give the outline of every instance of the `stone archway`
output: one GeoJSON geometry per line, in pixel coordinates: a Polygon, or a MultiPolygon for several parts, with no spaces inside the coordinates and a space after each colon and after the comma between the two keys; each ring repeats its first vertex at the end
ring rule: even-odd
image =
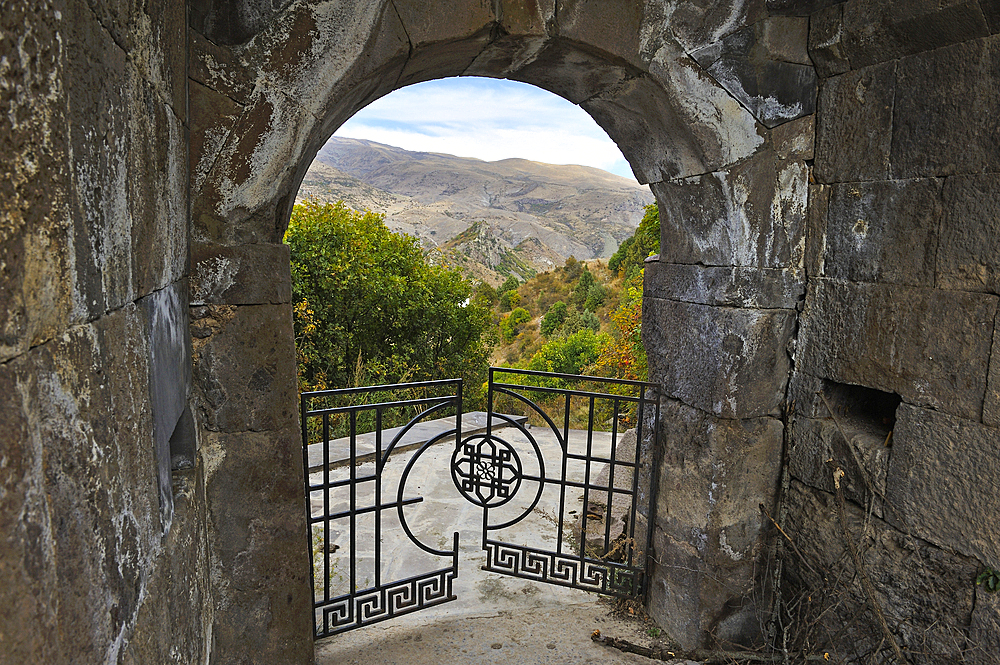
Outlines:
{"type": "MultiPolygon", "coordinates": [[[[237,470],[269,465],[272,474],[298,479],[287,256],[280,243],[296,189],[312,157],[334,130],[357,110],[393,89],[423,80],[465,74],[504,77],[538,85],[584,107],[619,145],[640,181],[651,184],[662,208],[664,252],[647,273],[646,338],[653,377],[668,386],[671,446],[663,468],[651,612],[689,648],[705,644],[709,631],[724,639],[740,639],[756,631],[754,567],[763,552],[758,504],[774,505],[783,429],[778,413],[790,369],[787,349],[803,288],[802,241],[815,78],[805,53],[806,19],[777,17],[762,21],[738,1],[707,12],[685,8],[672,12],[661,3],[494,3],[454,0],[433,3],[397,1],[365,4],[298,2],[242,22],[226,3],[195,17],[191,72],[192,142],[192,323],[195,334],[195,374],[205,412],[204,455],[219,462],[208,472],[209,513],[219,541],[242,541],[244,547],[216,551],[222,569],[214,583],[223,605],[244,616],[254,593],[273,609],[290,588],[305,620],[308,591],[301,541],[301,490],[285,485],[261,502],[257,488],[232,484],[237,470]],[[764,66],[781,85],[758,79],[764,66]],[[282,561],[282,572],[268,576],[272,561],[282,561]],[[251,525],[250,529],[230,534],[228,524],[251,525]]],[[[227,652],[270,648],[233,634],[225,636],[227,652]]],[[[290,613],[283,624],[290,635],[305,632],[290,613]]],[[[216,625],[239,625],[219,615],[216,625]]]]}

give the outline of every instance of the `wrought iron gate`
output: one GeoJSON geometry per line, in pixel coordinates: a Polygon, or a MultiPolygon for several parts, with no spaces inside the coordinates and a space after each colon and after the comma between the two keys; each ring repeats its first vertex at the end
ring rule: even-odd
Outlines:
{"type": "Polygon", "coordinates": [[[644,594],[649,512],[655,494],[652,457],[659,416],[659,395],[654,384],[491,367],[485,415],[463,413],[462,380],[437,381],[304,393],[300,397],[314,586],[315,637],[320,638],[453,600],[452,582],[458,577],[459,533],[444,534],[417,528],[408,511],[426,509],[438,522],[448,520],[447,513],[474,504],[481,512],[481,547],[485,554],[484,570],[621,597],[640,597],[644,594]],[[438,465],[469,504],[455,497],[428,507],[406,484],[419,463],[438,465]],[[412,573],[415,551],[428,558],[422,570],[412,573]],[[391,554],[385,540],[394,539],[409,554],[391,554]],[[403,560],[408,574],[392,574],[403,560]]]}

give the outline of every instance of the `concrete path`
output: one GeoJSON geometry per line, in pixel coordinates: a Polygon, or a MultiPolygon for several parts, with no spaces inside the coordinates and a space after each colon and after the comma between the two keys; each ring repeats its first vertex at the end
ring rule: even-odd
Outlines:
{"type": "MultiPolygon", "coordinates": [[[[482,571],[485,555],[481,548],[482,510],[458,494],[449,472],[453,441],[429,448],[412,467],[406,485],[406,496],[421,495],[424,501],[405,508],[406,521],[417,538],[433,547],[450,550],[453,531],[460,533],[459,575],[452,588],[458,600],[318,641],[316,651],[318,665],[355,663],[359,665],[491,663],[651,663],[647,659],[596,644],[589,638],[593,630],[646,645],[654,642],[655,626],[623,616],[614,603],[595,594],[482,571]]],[[[448,565],[419,550],[399,531],[395,511],[384,511],[380,572],[383,580],[397,579],[448,565]]],[[[555,521],[560,498],[558,490],[547,486],[537,506],[520,523],[502,532],[504,541],[551,548],[558,536],[555,521]]],[[[350,544],[346,529],[338,529],[332,559],[337,584],[346,592],[350,544]]],[[[355,544],[355,573],[359,584],[374,576],[374,544],[360,539],[355,544]]],[[[385,464],[383,487],[393,489],[413,454],[402,454],[385,464]]],[[[547,463],[562,456],[557,439],[538,428],[531,430],[547,463]]],[[[504,507],[508,515],[527,509],[534,494],[523,486],[512,502],[504,507]]],[[[597,432],[590,443],[594,453],[606,457],[610,454],[610,434],[597,432]]],[[[582,494],[571,490],[565,498],[566,512],[582,510],[582,494]]],[[[331,492],[331,513],[349,505],[350,495],[331,492]]],[[[499,436],[521,447],[527,442],[513,427],[501,431],[499,436]]],[[[312,502],[314,514],[322,513],[323,493],[313,493],[312,502]]],[[[573,446],[586,446],[586,432],[572,432],[573,446]]],[[[373,472],[373,462],[354,467],[358,477],[373,472]]],[[[349,477],[350,467],[331,470],[331,477],[349,477]]],[[[585,475],[586,469],[582,466],[568,475],[585,475]]],[[[524,466],[532,464],[525,454],[524,466]]]]}

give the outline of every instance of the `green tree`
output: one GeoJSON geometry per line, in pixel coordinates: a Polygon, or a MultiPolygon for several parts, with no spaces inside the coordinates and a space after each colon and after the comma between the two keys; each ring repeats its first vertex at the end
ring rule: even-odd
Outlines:
{"type": "Polygon", "coordinates": [[[566,319],[568,308],[565,302],[561,301],[557,301],[548,310],[542,320],[540,326],[541,333],[547,337],[552,336],[560,327],[566,319]]]}
{"type": "Polygon", "coordinates": [[[590,329],[583,329],[567,337],[550,340],[529,360],[527,368],[532,370],[572,374],[582,373],[584,369],[593,364],[599,358],[601,350],[607,341],[607,336],[596,333],[590,329]]]}
{"type": "Polygon", "coordinates": [[[501,331],[504,341],[508,343],[514,339],[523,327],[523,325],[531,320],[531,315],[525,308],[516,308],[501,321],[501,331]]]}
{"type": "Polygon", "coordinates": [[[343,203],[323,204],[311,199],[294,207],[285,241],[290,248],[294,317],[300,387],[306,390],[349,386],[359,367],[366,368],[366,382],[387,382],[463,376],[471,387],[480,385],[485,377],[489,353],[494,342],[491,310],[483,298],[473,298],[473,285],[456,270],[427,263],[415,238],[390,232],[379,214],[349,210],[343,203]]]}
{"type": "Polygon", "coordinates": [[[608,263],[608,268],[613,272],[617,272],[623,276],[630,277],[643,268],[643,262],[647,257],[660,251],[660,223],[657,205],[655,203],[646,207],[644,215],[634,235],[623,242],[608,263]]]}
{"type": "Polygon", "coordinates": [[[580,311],[575,310],[566,317],[561,329],[561,332],[565,337],[584,329],[589,329],[595,332],[599,331],[600,327],[600,320],[594,312],[586,310],[580,311]]]}

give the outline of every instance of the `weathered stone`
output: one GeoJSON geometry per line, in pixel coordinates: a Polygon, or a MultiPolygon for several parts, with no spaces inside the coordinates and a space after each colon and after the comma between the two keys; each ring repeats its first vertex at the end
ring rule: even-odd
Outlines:
{"type": "Polygon", "coordinates": [[[758,310],[715,307],[645,297],[643,307],[643,341],[646,346],[651,380],[663,386],[666,394],[692,406],[725,418],[748,418],[764,416],[777,409],[783,401],[790,363],[787,348],[795,322],[795,310],[758,310]]]}
{"type": "MultiPolygon", "coordinates": [[[[795,57],[794,41],[797,34],[795,30],[783,35],[783,43],[790,45],[788,52],[772,52],[778,37],[775,33],[783,31],[786,27],[767,23],[758,23],[727,36],[716,51],[717,57],[698,60],[715,79],[763,124],[770,127],[813,113],[815,109],[817,79],[812,64],[797,64],[783,59],[790,56],[795,57]]],[[[805,33],[802,32],[802,58],[808,59],[805,55],[805,33]]],[[[798,19],[784,19],[798,24],[798,19]]]]}
{"type": "Polygon", "coordinates": [[[661,404],[664,439],[654,537],[654,572],[650,595],[650,612],[667,633],[687,648],[703,646],[710,632],[719,640],[748,641],[758,630],[749,597],[754,587],[754,568],[763,552],[761,503],[773,514],[779,476],[782,441],[782,422],[769,418],[735,421],[720,420],[668,399],[661,404]]]}
{"type": "Polygon", "coordinates": [[[826,461],[831,460],[846,474],[841,481],[846,499],[866,509],[871,506],[876,517],[884,517],[881,497],[885,495],[886,479],[890,450],[886,445],[886,435],[879,426],[847,414],[838,414],[838,422],[828,415],[825,419],[796,418],[790,428],[789,471],[792,477],[812,487],[831,493],[835,491],[832,471],[826,461]],[[845,441],[844,432],[850,439],[845,441]]]}
{"type": "Polygon", "coordinates": [[[507,34],[524,34],[547,35],[549,24],[554,18],[556,10],[556,0],[501,0],[500,19],[500,25],[507,34]]]}
{"type": "Polygon", "coordinates": [[[995,194],[1000,190],[1000,177],[992,173],[972,176],[958,176],[947,178],[944,185],[944,214],[937,258],[937,284],[939,288],[1000,293],[1000,227],[997,222],[1000,217],[1000,202],[995,194]]]}
{"type": "Polygon", "coordinates": [[[289,265],[289,246],[282,244],[264,244],[229,246],[195,244],[192,248],[191,305],[219,304],[245,305],[260,304],[278,304],[291,302],[291,287],[289,265]]]}
{"type": "Polygon", "coordinates": [[[1000,325],[995,325],[994,336],[990,361],[986,396],[984,402],[982,422],[994,426],[1000,426],[1000,325]]]}
{"type": "Polygon", "coordinates": [[[659,204],[661,224],[661,242],[660,261],[670,263],[702,264],[712,266],[742,266],[762,268],[795,268],[800,267],[804,248],[803,231],[807,200],[807,169],[801,161],[776,165],[772,151],[761,151],[754,158],[733,166],[728,170],[685,179],[654,184],[652,188],[659,204]]]}
{"type": "Polygon", "coordinates": [[[989,95],[966,95],[964,91],[1000,87],[1000,36],[959,44],[901,60],[898,66],[892,146],[892,177],[897,178],[935,176],[996,171],[1000,170],[1000,118],[994,111],[994,99],[989,95]]]}
{"type": "Polygon", "coordinates": [[[824,418],[829,416],[829,412],[820,396],[821,392],[827,387],[828,383],[822,379],[799,371],[794,371],[789,380],[788,399],[789,407],[795,414],[809,418],[824,418]]]}
{"type": "Polygon", "coordinates": [[[711,267],[650,261],[645,264],[644,285],[644,296],[704,305],[766,309],[794,309],[804,297],[805,285],[801,274],[788,270],[729,267],[711,267]]]}
{"type": "Polygon", "coordinates": [[[170,522],[173,509],[171,482],[171,438],[188,403],[191,385],[191,346],[189,333],[186,283],[178,282],[149,296],[141,301],[149,337],[149,405],[152,416],[161,510],[166,523],[170,522]]]}
{"type": "Polygon", "coordinates": [[[947,547],[992,565],[1000,565],[1000,534],[996,527],[996,516],[1000,514],[1000,493],[995,483],[983,480],[1000,478],[1000,459],[997,455],[1000,433],[997,429],[964,419],[904,404],[899,408],[887,484],[887,500],[893,509],[888,515],[898,520],[908,531],[942,547],[947,547]]]}
{"type": "Polygon", "coordinates": [[[435,79],[459,75],[465,73],[489,45],[493,29],[487,26],[474,36],[457,42],[446,42],[429,44],[412,52],[397,83],[398,87],[435,79]]]}
{"type": "Polygon", "coordinates": [[[854,0],[844,4],[843,37],[844,52],[854,69],[860,69],[871,65],[985,36],[988,32],[986,22],[977,0],[946,0],[942,2],[928,2],[921,0],[887,3],[876,0],[854,0]]]}
{"type": "Polygon", "coordinates": [[[584,43],[637,67],[642,67],[643,63],[640,57],[640,28],[644,14],[644,7],[639,3],[595,3],[584,0],[558,0],[558,5],[555,15],[558,33],[562,37],[580,43],[584,43]]]}
{"type": "Polygon", "coordinates": [[[764,142],[764,132],[752,115],[719,85],[674,41],[668,40],[649,56],[649,74],[667,92],[669,106],[683,123],[669,129],[676,140],[682,137],[696,148],[701,163],[678,171],[677,176],[682,177],[716,170],[751,156],[764,142]]]}
{"type": "Polygon", "coordinates": [[[896,63],[882,65],[840,75],[824,81],[819,94],[815,177],[822,183],[871,180],[882,180],[887,177],[893,136],[893,102],[896,92],[896,63]]]}
{"type": "Polygon", "coordinates": [[[581,105],[616,142],[636,146],[625,155],[639,182],[645,184],[674,178],[686,173],[699,172],[705,168],[701,147],[683,128],[683,119],[673,111],[669,96],[649,77],[644,76],[624,82],[607,92],[583,101],[581,105]],[[677,137],[678,133],[684,137],[679,140],[660,141],[659,137],[677,137]]]}
{"type": "Polygon", "coordinates": [[[669,29],[675,39],[681,43],[687,52],[692,52],[719,41],[728,35],[745,26],[753,24],[765,16],[765,0],[731,0],[724,2],[715,2],[711,0],[694,0],[689,2],[677,3],[666,0],[656,0],[650,4],[644,24],[644,33],[653,29],[646,26],[658,19],[669,29]],[[661,5],[665,7],[666,21],[655,12],[649,10],[661,5]]]}
{"type": "Polygon", "coordinates": [[[189,167],[192,179],[191,191],[196,194],[201,188],[220,151],[225,144],[237,120],[245,108],[228,97],[192,80],[190,84],[190,109],[192,129],[190,134],[189,155],[189,167]]]}
{"type": "Polygon", "coordinates": [[[795,17],[773,16],[759,22],[760,33],[759,42],[771,60],[800,64],[812,67],[812,63],[808,53],[808,43],[809,21],[808,17],[795,17]]]}
{"type": "Polygon", "coordinates": [[[843,2],[846,0],[766,0],[766,6],[768,13],[772,15],[807,16],[813,15],[818,11],[833,5],[834,6],[843,2]]]}
{"type": "Polygon", "coordinates": [[[442,41],[448,41],[470,37],[479,33],[490,26],[496,19],[493,8],[493,3],[488,0],[475,0],[471,2],[462,0],[445,0],[430,4],[420,0],[392,0],[392,4],[398,13],[413,49],[417,49],[426,44],[442,41]]]}
{"type": "Polygon", "coordinates": [[[229,432],[275,430],[296,421],[296,393],[291,306],[281,305],[216,306],[197,308],[192,314],[192,325],[194,374],[201,393],[200,405],[204,426],[209,429],[229,432]]]}
{"type": "Polygon", "coordinates": [[[979,4],[982,10],[989,27],[990,34],[997,34],[1000,30],[1000,0],[979,0],[979,4]]]}
{"type": "Polygon", "coordinates": [[[905,401],[979,420],[986,386],[985,368],[989,359],[997,301],[994,296],[876,284],[861,285],[825,280],[810,280],[798,341],[797,366],[801,371],[843,383],[865,386],[901,395],[905,401]]]}
{"type": "Polygon", "coordinates": [[[823,78],[827,78],[850,71],[851,65],[845,54],[843,24],[843,3],[837,3],[819,11],[810,18],[809,53],[819,76],[823,78]]]}
{"type": "Polygon", "coordinates": [[[1000,594],[987,592],[980,585],[976,590],[974,606],[969,634],[970,650],[967,662],[971,665],[995,665],[1000,649],[1000,594]]]}
{"type": "Polygon", "coordinates": [[[840,184],[833,185],[830,190],[823,273],[826,277],[857,282],[873,282],[930,287],[935,286],[935,259],[938,252],[938,234],[942,217],[941,181],[933,179],[840,184]]]}
{"type": "MultiPolygon", "coordinates": [[[[936,547],[917,538],[900,533],[878,518],[869,516],[863,508],[846,503],[848,532],[857,540],[862,564],[875,590],[876,599],[909,663],[931,665],[946,662],[965,662],[967,632],[973,607],[973,584],[977,563],[973,560],[936,547]]],[[[786,519],[784,529],[798,549],[785,552],[786,593],[800,592],[809,610],[802,620],[819,622],[820,628],[813,634],[817,650],[830,651],[831,660],[846,662],[888,661],[894,658],[866,598],[842,538],[833,495],[807,487],[793,480],[785,497],[786,519]]]]}
{"type": "Polygon", "coordinates": [[[809,277],[822,277],[825,273],[825,258],[827,239],[827,220],[831,187],[827,185],[809,184],[809,197],[805,236],[804,268],[809,277]]]}
{"type": "Polygon", "coordinates": [[[135,626],[124,641],[119,662],[125,665],[140,665],[177,659],[192,663],[201,661],[212,646],[205,641],[211,636],[212,598],[209,587],[207,571],[209,567],[206,525],[206,502],[201,469],[192,469],[184,472],[175,472],[172,483],[174,488],[173,503],[175,508],[171,530],[165,537],[163,551],[157,558],[149,576],[145,599],[138,611],[135,626]]]}
{"type": "Polygon", "coordinates": [[[517,39],[508,37],[493,42],[465,73],[476,75],[500,76],[533,84],[577,104],[609,90],[633,74],[631,68],[591,54],[564,40],[544,41],[539,37],[517,39]]]}
{"type": "Polygon", "coordinates": [[[191,81],[195,82],[228,98],[234,103],[242,106],[250,101],[254,88],[254,73],[246,68],[239,66],[238,57],[232,50],[209,40],[194,28],[189,33],[189,49],[190,58],[188,75],[191,81]]]}
{"type": "Polygon", "coordinates": [[[251,0],[216,0],[192,8],[190,20],[192,27],[216,42],[222,44],[231,45],[244,43],[269,25],[293,0],[275,0],[274,2],[262,3],[251,0]]]}
{"type": "Polygon", "coordinates": [[[303,509],[301,438],[292,413],[292,428],[271,432],[207,433],[200,453],[205,469],[209,516],[210,555],[213,570],[220,571],[211,579],[215,610],[212,637],[227,647],[224,658],[247,662],[311,662],[313,654],[312,634],[311,575],[303,509]],[[249,487],[254,488],[253,501],[233,501],[249,487]]]}
{"type": "Polygon", "coordinates": [[[814,156],[815,132],[815,115],[810,115],[779,125],[771,130],[772,141],[776,155],[779,160],[794,159],[812,160],[814,156]]]}

